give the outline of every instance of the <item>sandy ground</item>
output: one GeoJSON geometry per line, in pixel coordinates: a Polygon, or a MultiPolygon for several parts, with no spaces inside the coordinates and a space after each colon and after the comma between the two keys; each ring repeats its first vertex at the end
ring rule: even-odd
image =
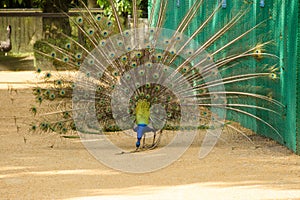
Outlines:
{"type": "MultiPolygon", "coordinates": [[[[33,120],[28,114],[29,105],[34,101],[30,90],[17,90],[18,94],[8,92],[5,84],[0,91],[0,102],[1,106],[0,113],[0,150],[1,154],[0,165],[0,199],[123,199],[198,199],[267,199],[300,199],[300,157],[273,141],[254,135],[250,135],[255,145],[249,142],[246,138],[235,132],[225,131],[218,143],[211,153],[203,159],[198,159],[198,152],[204,132],[200,132],[193,144],[182,157],[166,168],[151,173],[139,174],[131,174],[113,170],[107,167],[91,156],[78,139],[66,139],[54,134],[40,134],[28,132],[28,124],[33,120]],[[18,132],[15,123],[14,116],[18,116],[17,125],[20,126],[18,132]],[[18,120],[21,116],[25,117],[24,120],[18,120]]],[[[3,73],[0,77],[0,82],[11,75],[3,73]]],[[[120,134],[115,134],[114,139],[122,141],[120,134]]],[[[20,76],[18,80],[24,79],[25,74],[13,75],[20,76]]]]}

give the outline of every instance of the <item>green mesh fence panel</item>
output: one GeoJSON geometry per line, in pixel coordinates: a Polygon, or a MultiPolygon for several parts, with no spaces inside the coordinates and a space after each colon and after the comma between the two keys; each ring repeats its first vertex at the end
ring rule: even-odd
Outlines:
{"type": "MultiPolygon", "coordinates": [[[[264,1],[264,7],[260,6],[261,0],[244,0],[246,1],[227,0],[226,8],[219,9],[216,13],[199,34],[196,39],[202,45],[206,43],[209,39],[221,29],[229,24],[231,19],[239,12],[248,12],[237,23],[210,46],[206,48],[209,53],[214,52],[227,44],[250,28],[261,22],[264,24],[248,34],[236,43],[214,55],[215,61],[233,53],[240,53],[245,46],[251,47],[266,42],[270,44],[260,50],[276,54],[280,59],[269,58],[265,59],[256,58],[244,60],[241,63],[237,62],[234,70],[238,69],[242,70],[247,68],[248,72],[256,73],[265,66],[277,66],[280,73],[279,77],[273,81],[266,81],[259,79],[251,80],[236,84],[230,84],[226,85],[226,90],[245,91],[255,90],[257,94],[263,94],[271,98],[279,100],[286,108],[282,110],[278,110],[279,115],[261,110],[250,108],[242,109],[264,120],[278,130],[278,134],[268,126],[260,120],[228,110],[227,119],[235,120],[239,122],[244,126],[253,130],[259,134],[273,139],[281,143],[300,155],[300,58],[296,59],[300,54],[300,23],[298,26],[298,19],[300,16],[300,9],[298,0],[272,0],[264,1]]],[[[194,5],[195,0],[169,0],[167,5],[163,27],[175,30],[190,8],[194,5]]],[[[192,21],[188,24],[188,28],[184,33],[191,36],[198,27],[201,26],[222,1],[218,0],[204,0],[192,21]]],[[[261,100],[233,99],[228,103],[236,103],[248,101],[249,104],[277,110],[261,100]]],[[[152,26],[156,26],[160,6],[162,1],[156,0],[155,4],[150,0],[149,3],[149,11],[154,7],[152,26]]],[[[239,72],[228,69],[220,73],[225,79],[230,73],[231,77],[239,72]]]]}
{"type": "Polygon", "coordinates": [[[300,3],[297,1],[295,1],[295,11],[294,10],[296,16],[294,16],[295,18],[294,17],[295,23],[294,21],[293,25],[298,24],[297,33],[297,54],[295,58],[294,58],[296,65],[295,63],[296,69],[296,75],[297,73],[296,82],[297,86],[296,93],[296,133],[297,142],[296,140],[296,151],[299,156],[300,154],[300,19],[300,3]],[[296,9],[298,8],[298,13],[295,12],[297,11],[296,9]],[[297,16],[298,14],[298,18],[297,16]]]}

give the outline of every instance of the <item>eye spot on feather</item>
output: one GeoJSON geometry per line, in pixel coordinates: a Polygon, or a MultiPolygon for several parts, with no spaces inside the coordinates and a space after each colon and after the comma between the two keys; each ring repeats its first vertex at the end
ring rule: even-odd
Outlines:
{"type": "Polygon", "coordinates": [[[41,94],[42,90],[41,88],[36,88],[35,91],[37,94],[41,94]]]}
{"type": "Polygon", "coordinates": [[[127,61],[127,56],[123,55],[125,56],[121,56],[121,60],[124,62],[127,61]]]}
{"type": "Polygon", "coordinates": [[[207,60],[212,61],[213,59],[214,58],[210,55],[208,55],[207,58],[207,60]]]}
{"type": "Polygon", "coordinates": [[[126,81],[127,80],[130,80],[131,78],[131,76],[129,74],[125,76],[126,81]]]}
{"type": "Polygon", "coordinates": [[[40,104],[43,100],[43,97],[39,96],[38,95],[37,100],[40,104]]]}
{"type": "Polygon", "coordinates": [[[136,88],[139,88],[140,87],[140,83],[138,82],[135,83],[136,88]]]}
{"type": "Polygon", "coordinates": [[[50,54],[52,58],[55,58],[56,57],[56,53],[55,52],[51,52],[51,54],[50,54]]]}
{"type": "Polygon", "coordinates": [[[89,59],[88,61],[89,65],[93,65],[94,63],[94,59],[89,59]]]}
{"type": "Polygon", "coordinates": [[[111,59],[112,58],[116,57],[115,56],[115,55],[112,51],[110,54],[111,59]]]}
{"type": "Polygon", "coordinates": [[[90,94],[86,92],[84,95],[84,98],[87,99],[88,99],[90,95],[88,95],[90,94]]]}
{"type": "Polygon", "coordinates": [[[100,86],[98,86],[97,89],[98,92],[102,91],[102,87],[100,86]]]}
{"type": "Polygon", "coordinates": [[[165,67],[164,65],[163,70],[166,74],[169,70],[170,69],[166,66],[165,67]]]}
{"type": "Polygon", "coordinates": [[[134,68],[138,65],[137,64],[136,62],[132,62],[131,65],[132,68],[134,68]]]}
{"type": "Polygon", "coordinates": [[[45,97],[46,96],[50,95],[50,90],[46,90],[44,93],[45,97]]]}
{"type": "Polygon", "coordinates": [[[36,131],[37,127],[36,125],[32,125],[31,128],[33,131],[36,131]]]}
{"type": "Polygon", "coordinates": [[[58,122],[57,125],[58,128],[62,128],[63,124],[62,122],[58,122]]]}
{"type": "Polygon", "coordinates": [[[123,46],[123,42],[122,41],[118,41],[118,46],[123,46]]]}
{"type": "Polygon", "coordinates": [[[172,55],[175,55],[176,54],[176,50],[175,49],[171,49],[169,53],[172,55]]]}
{"type": "Polygon", "coordinates": [[[101,15],[99,14],[98,13],[95,17],[96,20],[99,21],[102,19],[101,15]]]}
{"type": "Polygon", "coordinates": [[[76,53],[75,57],[77,58],[75,59],[81,59],[82,57],[82,53],[76,53]]]}
{"type": "Polygon", "coordinates": [[[154,73],[153,76],[154,79],[158,79],[159,78],[159,74],[158,73],[154,73]]]}
{"type": "Polygon", "coordinates": [[[49,96],[50,101],[51,100],[54,100],[55,98],[55,94],[53,93],[52,92],[49,96]]]}
{"type": "Polygon", "coordinates": [[[88,28],[88,33],[89,35],[93,35],[94,33],[94,29],[90,28],[89,30],[88,28]]]}
{"type": "Polygon", "coordinates": [[[47,127],[49,125],[45,122],[44,122],[40,123],[41,130],[42,129],[43,129],[47,127]]]}
{"type": "Polygon", "coordinates": [[[150,62],[146,62],[146,64],[145,64],[147,68],[151,68],[152,67],[152,63],[150,62]]]}
{"type": "Polygon", "coordinates": [[[69,57],[65,56],[63,58],[63,62],[65,62],[65,63],[69,62],[69,57]]]}
{"type": "Polygon", "coordinates": [[[60,86],[61,84],[62,86],[62,81],[60,80],[56,80],[56,82],[55,83],[60,86]]]}
{"type": "Polygon", "coordinates": [[[259,48],[255,50],[254,53],[254,57],[257,59],[262,59],[263,57],[262,52],[263,51],[259,48]]]}
{"type": "Polygon", "coordinates": [[[101,34],[102,34],[103,37],[107,37],[108,35],[108,31],[104,30],[103,30],[101,34]]]}
{"type": "Polygon", "coordinates": [[[159,54],[156,54],[156,58],[159,60],[163,59],[162,58],[162,54],[161,53],[157,53],[159,54]]]}
{"type": "Polygon", "coordinates": [[[140,70],[139,73],[140,77],[141,76],[145,75],[145,71],[144,70],[140,70]]]}
{"type": "Polygon", "coordinates": [[[106,45],[106,40],[101,40],[100,43],[102,47],[106,45]]]}
{"type": "Polygon", "coordinates": [[[67,133],[68,129],[65,127],[63,127],[61,131],[62,133],[63,134],[67,133]]]}
{"type": "Polygon", "coordinates": [[[160,90],[160,86],[156,85],[158,86],[155,86],[155,90],[156,92],[160,90]]]}
{"type": "Polygon", "coordinates": [[[65,46],[66,49],[71,49],[71,44],[69,43],[68,42],[65,46]]]}
{"type": "Polygon", "coordinates": [[[116,76],[114,77],[118,76],[119,76],[119,75],[118,71],[114,71],[113,74],[113,76],[116,76]]]}
{"type": "Polygon", "coordinates": [[[77,96],[73,96],[73,100],[74,102],[78,102],[79,101],[79,97],[77,96]]]}
{"type": "Polygon", "coordinates": [[[182,68],[182,73],[186,73],[189,69],[189,68],[190,67],[186,66],[182,68]]]}
{"type": "Polygon", "coordinates": [[[171,96],[167,96],[167,100],[169,103],[172,99],[172,97],[171,96]]]}
{"type": "Polygon", "coordinates": [[[101,78],[103,74],[101,73],[103,72],[99,72],[96,74],[97,78],[101,78]]]}
{"type": "Polygon", "coordinates": [[[107,26],[112,26],[112,21],[108,21],[107,24],[107,26]]]}
{"type": "Polygon", "coordinates": [[[187,53],[188,55],[192,55],[193,53],[193,51],[192,50],[188,50],[187,53]]]}
{"type": "Polygon", "coordinates": [[[138,52],[135,53],[137,54],[135,54],[137,58],[141,58],[142,54],[139,50],[138,52]]]}
{"type": "Polygon", "coordinates": [[[65,91],[63,90],[60,91],[60,96],[64,96],[65,95],[65,91]]]}
{"type": "Polygon", "coordinates": [[[45,78],[50,78],[52,76],[50,72],[48,72],[47,74],[46,72],[45,78]]]}
{"type": "Polygon", "coordinates": [[[273,78],[273,80],[278,78],[276,74],[275,73],[271,73],[269,76],[272,80],[273,78]]]}
{"type": "Polygon", "coordinates": [[[83,18],[80,16],[76,18],[76,22],[79,24],[82,24],[83,22],[83,18]]]}

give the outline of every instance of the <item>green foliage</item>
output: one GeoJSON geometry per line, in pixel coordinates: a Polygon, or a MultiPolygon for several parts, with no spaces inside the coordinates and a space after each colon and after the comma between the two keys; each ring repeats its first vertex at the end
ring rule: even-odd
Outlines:
{"type": "Polygon", "coordinates": [[[4,0],[0,1],[0,8],[43,8],[43,6],[47,0],[4,0]]]}
{"type": "Polygon", "coordinates": [[[45,8],[49,8],[49,4],[50,6],[52,5],[54,6],[55,4],[59,6],[57,7],[62,7],[62,5],[69,8],[77,5],[77,1],[65,0],[24,0],[1,0],[0,3],[0,8],[41,8],[44,10],[45,8]]]}
{"type": "MultiPolygon", "coordinates": [[[[115,2],[115,7],[120,17],[121,16],[126,16],[127,14],[131,14],[132,6],[132,1],[128,0],[118,0],[116,1],[115,2]]],[[[104,10],[105,15],[112,16],[113,14],[112,9],[108,0],[97,0],[97,4],[104,10]]]]}
{"type": "MultiPolygon", "coordinates": [[[[132,15],[132,0],[116,0],[114,4],[119,16],[126,17],[128,16],[126,15],[132,15]]],[[[108,0],[97,0],[97,4],[104,10],[105,15],[107,15],[111,17],[113,15],[112,10],[112,9],[108,0]]],[[[137,0],[137,6],[143,9],[138,9],[138,13],[140,17],[146,17],[147,13],[147,0],[137,0]]]]}

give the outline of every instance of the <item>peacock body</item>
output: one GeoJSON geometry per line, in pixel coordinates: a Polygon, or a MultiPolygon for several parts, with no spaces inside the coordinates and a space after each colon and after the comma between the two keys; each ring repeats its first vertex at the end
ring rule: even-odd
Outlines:
{"type": "MultiPolygon", "coordinates": [[[[174,2],[164,0],[152,2],[147,27],[139,24],[136,0],[133,0],[132,25],[129,30],[122,24],[112,0],[110,1],[114,17],[109,18],[100,13],[93,13],[83,4],[81,16],[69,17],[70,21],[77,29],[77,36],[69,36],[58,30],[54,40],[45,40],[36,51],[36,56],[42,58],[42,65],[37,68],[38,77],[44,82],[33,89],[37,104],[31,107],[31,111],[36,117],[36,121],[31,124],[31,131],[55,132],[64,134],[70,131],[78,131],[82,133],[98,134],[108,131],[133,130],[137,132],[139,142],[144,133],[149,131],[156,133],[163,130],[194,130],[203,129],[220,130],[226,126],[238,131],[236,127],[232,126],[226,119],[226,114],[232,121],[246,117],[264,124],[276,137],[281,138],[279,131],[273,124],[282,114],[283,106],[270,88],[263,87],[259,84],[272,85],[278,84],[279,74],[277,55],[272,54],[272,41],[267,32],[257,36],[256,31],[262,28],[268,20],[263,18],[255,24],[248,24],[245,17],[257,4],[253,2],[245,1],[241,8],[232,9],[229,15],[223,14],[227,1],[195,0],[179,21],[172,21],[172,15],[166,11],[174,2]]],[[[220,133],[213,133],[215,138],[220,133]]]]}

